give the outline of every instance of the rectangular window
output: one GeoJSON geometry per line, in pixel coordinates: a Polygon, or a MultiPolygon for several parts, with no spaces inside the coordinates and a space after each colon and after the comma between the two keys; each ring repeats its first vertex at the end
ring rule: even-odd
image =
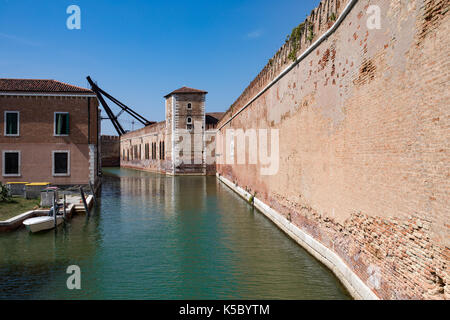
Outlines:
{"type": "Polygon", "coordinates": [[[149,145],[147,142],[145,145],[145,159],[149,160],[148,159],[150,158],[149,151],[149,145]]]}
{"type": "Polygon", "coordinates": [[[70,152],[68,151],[53,151],[53,175],[56,176],[69,176],[70,174],[70,152]]]}
{"type": "Polygon", "coordinates": [[[55,112],[54,135],[59,136],[65,136],[69,135],[69,113],[65,112],[55,112]]]}
{"type": "Polygon", "coordinates": [[[20,155],[20,151],[3,151],[3,176],[20,176],[20,163],[21,159],[20,155]]]}
{"type": "Polygon", "coordinates": [[[5,136],[19,136],[19,112],[17,111],[5,111],[4,116],[5,122],[4,127],[5,125],[5,136]]]}
{"type": "Polygon", "coordinates": [[[156,160],[156,143],[152,143],[152,159],[156,160]]]}

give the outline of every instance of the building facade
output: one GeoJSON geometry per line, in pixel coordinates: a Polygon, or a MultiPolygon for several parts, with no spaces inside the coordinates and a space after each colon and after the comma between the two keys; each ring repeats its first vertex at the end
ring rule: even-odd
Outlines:
{"type": "Polygon", "coordinates": [[[215,128],[223,113],[215,113],[205,114],[206,91],[186,87],[182,87],[165,96],[165,120],[126,134],[121,137],[120,148],[121,166],[138,169],[175,175],[206,175],[215,173],[215,128]]]}
{"type": "Polygon", "coordinates": [[[99,155],[100,120],[97,97],[91,90],[52,80],[12,79],[0,79],[0,164],[2,172],[0,178],[0,182],[47,182],[57,185],[74,185],[91,183],[95,184],[98,180],[101,165],[99,155]]]}
{"type": "Polygon", "coordinates": [[[100,146],[101,152],[101,161],[102,167],[120,167],[120,140],[119,136],[103,135],[101,137],[101,142],[100,146]]]}

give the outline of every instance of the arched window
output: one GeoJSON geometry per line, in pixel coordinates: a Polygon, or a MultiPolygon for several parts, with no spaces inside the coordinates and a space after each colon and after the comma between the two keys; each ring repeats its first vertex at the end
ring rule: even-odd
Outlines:
{"type": "Polygon", "coordinates": [[[187,106],[188,109],[192,109],[192,104],[190,103],[188,103],[187,106]]]}

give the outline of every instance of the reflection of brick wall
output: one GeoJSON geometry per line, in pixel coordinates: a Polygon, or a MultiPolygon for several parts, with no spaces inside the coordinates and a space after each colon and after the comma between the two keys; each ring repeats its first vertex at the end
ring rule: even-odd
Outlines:
{"type": "Polygon", "coordinates": [[[120,166],[120,138],[117,136],[111,136],[101,135],[101,155],[102,167],[116,167],[120,166]]]}
{"type": "MultiPolygon", "coordinates": [[[[350,269],[382,299],[450,299],[450,277],[448,264],[450,256],[449,193],[450,126],[448,78],[449,24],[448,0],[405,1],[359,0],[338,29],[303,60],[222,128],[270,128],[279,130],[280,164],[278,174],[263,177],[256,165],[217,165],[217,172],[256,196],[340,256],[350,269]],[[368,30],[366,12],[369,5],[378,5],[381,10],[381,30],[368,30]]],[[[218,128],[291,63],[288,57],[289,47],[287,43],[242,94],[220,122],[218,128]]],[[[323,11],[316,9],[307,21],[313,22],[316,38],[328,28],[323,11]]],[[[331,3],[339,4],[337,12],[341,12],[347,1],[321,1],[321,8],[332,8],[331,3]]],[[[301,53],[309,42],[302,37],[301,53]]]]}

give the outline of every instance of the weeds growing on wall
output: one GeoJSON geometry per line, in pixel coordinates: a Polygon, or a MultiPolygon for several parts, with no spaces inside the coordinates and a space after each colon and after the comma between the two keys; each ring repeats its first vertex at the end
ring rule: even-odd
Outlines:
{"type": "MultiPolygon", "coordinates": [[[[288,58],[294,61],[296,60],[300,44],[300,41],[301,37],[305,30],[305,21],[295,28],[294,28],[290,36],[287,37],[286,42],[290,41],[291,45],[291,50],[288,56],[288,58]]],[[[313,30],[313,25],[309,25],[308,28],[308,33],[306,37],[308,41],[312,42],[315,36],[313,30]]]]}
{"type": "Polygon", "coordinates": [[[296,60],[300,42],[301,36],[303,33],[305,28],[305,24],[303,21],[302,23],[292,30],[292,31],[291,35],[287,37],[286,41],[290,41],[291,43],[292,48],[288,56],[288,58],[294,61],[296,60]]]}
{"type": "Polygon", "coordinates": [[[308,41],[312,42],[312,39],[313,41],[315,34],[314,36],[313,25],[310,25],[308,29],[310,30],[308,30],[309,32],[307,38],[308,41]]]}
{"type": "Polygon", "coordinates": [[[334,12],[329,16],[328,20],[329,18],[329,21],[336,21],[336,16],[334,12]]]}

